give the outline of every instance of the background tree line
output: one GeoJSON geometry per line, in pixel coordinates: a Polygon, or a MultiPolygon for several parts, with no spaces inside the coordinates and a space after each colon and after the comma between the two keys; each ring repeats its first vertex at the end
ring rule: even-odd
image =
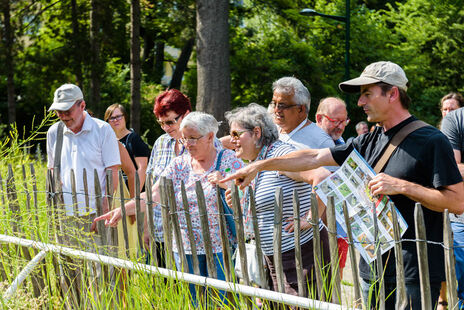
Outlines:
{"type": "MultiPolygon", "coordinates": [[[[2,125],[16,121],[19,128],[30,125],[33,117],[43,117],[45,108],[50,106],[54,89],[66,82],[78,84],[84,91],[88,108],[100,119],[108,105],[121,102],[131,113],[131,126],[146,134],[150,144],[161,133],[151,112],[154,97],[167,87],[182,89],[199,109],[211,112],[221,119],[225,110],[252,102],[267,105],[272,96],[271,81],[286,75],[296,76],[307,85],[312,95],[312,120],[318,100],[327,96],[343,96],[336,85],[344,79],[344,23],[322,18],[301,16],[297,13],[305,6],[330,15],[345,15],[345,0],[164,0],[59,0],[17,1],[0,0],[0,115],[2,125]]],[[[403,0],[392,3],[382,0],[351,0],[351,76],[356,77],[367,64],[380,60],[391,60],[403,66],[411,83],[409,92],[413,100],[412,113],[434,125],[439,121],[438,101],[447,91],[464,91],[462,64],[464,57],[464,3],[459,0],[403,0]]],[[[355,122],[365,119],[353,96],[348,110],[350,118],[355,122]]],[[[354,133],[354,125],[349,125],[346,137],[354,133]]]]}

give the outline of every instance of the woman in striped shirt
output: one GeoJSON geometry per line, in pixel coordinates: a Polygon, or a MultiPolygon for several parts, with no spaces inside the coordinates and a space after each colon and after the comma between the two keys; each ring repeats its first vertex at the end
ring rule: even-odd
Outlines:
{"type": "MultiPolygon", "coordinates": [[[[282,255],[282,260],[285,277],[285,292],[294,295],[298,295],[298,289],[295,262],[295,243],[293,229],[293,208],[292,201],[293,189],[297,190],[300,201],[300,207],[302,219],[300,241],[302,252],[304,273],[309,285],[315,287],[314,269],[315,265],[313,255],[313,227],[306,221],[306,217],[310,210],[310,196],[312,189],[308,183],[297,181],[275,171],[261,171],[251,184],[255,192],[256,209],[262,249],[270,272],[274,291],[278,289],[274,263],[274,255],[282,255]],[[283,221],[288,223],[283,225],[282,232],[282,253],[273,253],[274,199],[276,187],[281,187],[283,194],[283,221]]],[[[225,114],[230,126],[230,136],[231,142],[234,146],[237,157],[251,162],[281,156],[294,151],[296,147],[278,140],[278,131],[270,116],[265,108],[253,103],[245,107],[241,107],[225,114]]],[[[328,262],[329,252],[327,233],[320,222],[317,228],[321,230],[322,249],[326,262],[328,262]]]]}

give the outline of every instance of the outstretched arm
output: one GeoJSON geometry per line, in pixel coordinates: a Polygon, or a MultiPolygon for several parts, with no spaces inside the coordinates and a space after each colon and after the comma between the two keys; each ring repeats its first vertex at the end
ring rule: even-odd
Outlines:
{"type": "Polygon", "coordinates": [[[332,166],[337,165],[331,154],[330,149],[326,148],[327,149],[306,149],[293,152],[284,156],[262,160],[250,164],[224,179],[220,182],[226,182],[235,179],[236,184],[240,186],[240,189],[244,190],[254,178],[258,172],[266,170],[269,171],[291,171],[295,172],[313,169],[323,166],[332,166]]]}

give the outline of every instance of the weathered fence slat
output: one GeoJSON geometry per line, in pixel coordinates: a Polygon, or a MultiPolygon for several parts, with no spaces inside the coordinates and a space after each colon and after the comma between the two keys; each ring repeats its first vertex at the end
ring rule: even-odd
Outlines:
{"type": "Polygon", "coordinates": [[[281,187],[276,187],[275,193],[274,210],[274,218],[273,241],[273,251],[274,265],[275,269],[278,288],[277,288],[279,292],[283,293],[285,292],[284,277],[282,261],[282,221],[283,199],[283,193],[281,187]]]}
{"type": "Polygon", "coordinates": [[[396,209],[393,203],[390,203],[390,210],[392,214],[392,218],[393,230],[395,244],[394,249],[395,249],[396,269],[396,309],[406,309],[408,301],[407,300],[405,283],[404,266],[402,250],[402,244],[400,241],[401,237],[399,225],[397,217],[396,209]]]}
{"type": "MultiPolygon", "coordinates": [[[[114,199],[113,194],[114,194],[113,171],[107,168],[105,177],[106,179],[106,196],[108,204],[108,211],[111,211],[113,208],[113,203],[114,199]]],[[[107,240],[109,247],[109,252],[113,256],[117,257],[118,253],[118,233],[116,227],[108,227],[108,240],[107,240]]]]}
{"type": "Polygon", "coordinates": [[[186,258],[184,246],[180,228],[178,215],[177,212],[177,206],[173,183],[171,179],[167,179],[166,182],[166,194],[167,192],[169,211],[170,209],[171,222],[177,247],[177,251],[179,256],[180,264],[180,271],[188,271],[188,266],[186,258]]]}
{"type": "Polygon", "coordinates": [[[341,284],[339,264],[339,259],[337,237],[334,197],[329,195],[328,200],[327,209],[326,209],[328,229],[329,243],[330,251],[331,269],[333,288],[332,298],[332,302],[337,304],[341,304],[341,284]]]}
{"type": "Polygon", "coordinates": [[[217,270],[213,255],[212,249],[210,232],[209,228],[208,215],[205,198],[202,186],[200,181],[196,181],[195,187],[199,209],[200,222],[201,226],[202,233],[204,245],[204,250],[206,255],[206,259],[208,272],[208,276],[213,278],[217,278],[217,270]]]}
{"type": "Polygon", "coordinates": [[[126,218],[127,220],[127,215],[125,207],[124,190],[124,182],[123,175],[121,170],[120,169],[118,173],[119,181],[119,188],[120,198],[119,196],[122,218],[122,226],[123,230],[124,242],[126,256],[129,260],[130,257],[129,238],[127,223],[126,218]]]}
{"type": "Polygon", "coordinates": [[[0,185],[1,197],[2,205],[3,205],[7,204],[5,202],[5,197],[3,183],[4,183],[3,180],[1,173],[0,174],[0,185]]]}
{"type": "Polygon", "coordinates": [[[225,214],[220,192],[221,192],[220,186],[216,185],[216,191],[218,211],[218,219],[222,248],[224,268],[224,272],[226,281],[231,282],[233,279],[231,272],[231,259],[230,242],[228,237],[226,220],[225,219],[225,214]]]}
{"type": "Polygon", "coordinates": [[[263,289],[269,289],[266,272],[263,261],[264,261],[263,254],[261,247],[261,242],[257,216],[255,200],[254,196],[254,192],[251,186],[249,186],[248,191],[250,197],[249,198],[250,208],[252,219],[254,234],[255,239],[256,243],[257,256],[260,273],[261,282],[264,283],[263,289]]]}
{"type": "Polygon", "coordinates": [[[148,231],[150,248],[151,257],[155,266],[160,266],[158,261],[157,248],[156,241],[154,237],[155,232],[154,221],[153,201],[152,196],[153,177],[151,172],[147,174],[145,186],[146,191],[146,205],[147,215],[146,217],[147,223],[146,223],[148,231]]]}
{"type": "Polygon", "coordinates": [[[86,210],[86,213],[89,213],[90,211],[90,202],[89,197],[88,184],[87,173],[86,168],[83,168],[83,178],[84,194],[86,210]]]}
{"type": "Polygon", "coordinates": [[[455,267],[455,259],[453,247],[453,238],[451,226],[448,209],[445,209],[443,216],[444,236],[443,234],[444,246],[445,265],[446,273],[446,278],[448,293],[448,301],[449,309],[454,309],[459,308],[458,305],[456,270],[455,267]]]}
{"type": "Polygon", "coordinates": [[[31,196],[28,189],[27,180],[26,169],[24,164],[22,164],[22,171],[23,183],[24,191],[26,195],[26,209],[28,212],[28,214],[30,214],[31,208],[30,199],[31,201],[31,196]]]}
{"type": "Polygon", "coordinates": [[[297,189],[293,189],[293,204],[294,226],[294,233],[295,255],[295,266],[297,275],[298,289],[298,295],[302,297],[306,296],[306,283],[303,273],[303,266],[301,248],[300,237],[301,233],[300,228],[300,203],[297,189]]]}
{"type": "Polygon", "coordinates": [[[135,173],[135,202],[136,218],[137,234],[138,242],[139,254],[140,252],[143,258],[144,241],[143,243],[144,229],[144,219],[145,213],[141,211],[140,198],[140,181],[137,170],[135,173]]]}
{"type": "Polygon", "coordinates": [[[371,211],[372,209],[372,215],[374,227],[375,252],[376,255],[377,279],[379,279],[378,294],[377,298],[379,303],[379,310],[385,310],[385,290],[383,276],[383,267],[380,241],[378,237],[378,221],[375,202],[373,201],[371,211]]]}
{"type": "Polygon", "coordinates": [[[416,203],[414,212],[416,241],[417,254],[418,258],[419,270],[420,285],[421,291],[421,301],[422,309],[432,309],[432,303],[430,293],[431,291],[429,277],[428,255],[427,248],[427,241],[423,211],[420,203],[416,203]]]}
{"type": "Polygon", "coordinates": [[[194,274],[199,275],[200,275],[199,262],[198,260],[196,244],[193,232],[191,217],[189,209],[189,204],[185,188],[185,185],[183,181],[181,181],[181,191],[183,206],[184,214],[186,221],[188,236],[190,244],[192,259],[193,270],[194,274]]]}
{"type": "MultiPolygon", "coordinates": [[[[311,193],[311,224],[313,228],[313,247],[315,271],[316,282],[317,288],[318,298],[323,301],[326,301],[324,287],[322,275],[322,269],[325,263],[321,253],[321,246],[319,226],[319,218],[318,201],[315,193],[311,193]]],[[[315,275],[309,275],[311,279],[315,275]]]]}
{"type": "Polygon", "coordinates": [[[352,268],[351,267],[354,289],[355,300],[353,306],[354,307],[361,306],[362,302],[360,288],[359,275],[357,265],[358,267],[353,239],[352,231],[347,208],[346,201],[343,201],[342,207],[343,207],[344,216],[347,230],[347,236],[349,244],[350,260],[352,268]]]}
{"type": "Polygon", "coordinates": [[[71,169],[70,174],[71,182],[72,200],[73,206],[73,211],[76,216],[78,216],[79,213],[78,208],[78,203],[76,189],[76,184],[75,173],[73,169],[71,169]]]}
{"type": "MultiPolygon", "coordinates": [[[[102,191],[100,183],[99,176],[96,169],[94,169],[94,177],[95,197],[95,201],[97,217],[103,215],[103,212],[102,191]]],[[[106,232],[106,228],[103,221],[99,221],[97,222],[98,232],[101,240],[101,244],[104,245],[106,244],[107,236],[106,232]]],[[[104,249],[107,247],[103,247],[104,249]]],[[[104,252],[106,253],[105,249],[104,252]]]]}
{"type": "Polygon", "coordinates": [[[160,177],[160,196],[161,204],[162,222],[164,239],[165,251],[165,255],[166,265],[168,269],[173,269],[173,261],[172,263],[173,256],[173,252],[172,236],[170,228],[171,227],[169,214],[167,194],[165,190],[166,188],[166,177],[160,177]]]}
{"type": "Polygon", "coordinates": [[[247,266],[248,266],[247,261],[248,259],[246,255],[245,237],[244,233],[243,218],[242,210],[240,204],[240,200],[239,198],[238,187],[234,184],[231,189],[232,199],[232,203],[237,234],[238,248],[240,259],[242,274],[242,279],[245,285],[250,285],[250,281],[249,274],[247,266]]]}
{"type": "MultiPolygon", "coordinates": [[[[37,181],[37,177],[36,177],[34,165],[30,162],[30,171],[32,180],[33,196],[34,215],[35,223],[36,227],[39,228],[39,224],[38,207],[38,196],[37,181]]],[[[36,232],[37,234],[37,238],[39,238],[39,230],[38,228],[36,232]]],[[[1,184],[1,179],[0,182],[1,184]]]]}

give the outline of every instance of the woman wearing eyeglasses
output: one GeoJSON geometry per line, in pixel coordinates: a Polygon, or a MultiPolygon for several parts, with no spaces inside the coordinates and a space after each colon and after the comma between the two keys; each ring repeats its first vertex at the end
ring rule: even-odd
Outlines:
{"type": "MultiPolygon", "coordinates": [[[[179,246],[184,247],[190,274],[194,271],[192,261],[191,249],[184,212],[184,208],[188,208],[192,220],[192,224],[201,275],[208,276],[204,242],[200,222],[200,216],[195,183],[200,180],[205,197],[212,248],[217,269],[217,279],[225,280],[223,269],[223,260],[218,217],[216,184],[208,179],[209,175],[217,171],[224,176],[229,173],[233,173],[244,166],[243,161],[237,158],[233,150],[226,150],[215,147],[216,135],[219,123],[212,115],[201,112],[192,112],[184,116],[179,128],[181,136],[179,140],[187,151],[173,159],[160,175],[173,180],[174,189],[183,245],[174,245],[175,256],[179,246]],[[183,205],[181,185],[184,181],[188,202],[188,206],[183,205]]],[[[119,207],[95,220],[105,220],[105,225],[115,226],[121,218],[121,211],[119,207]]],[[[153,201],[159,203],[159,180],[153,185],[153,201]]],[[[125,206],[128,215],[135,214],[135,201],[129,201],[125,206]]],[[[194,301],[196,297],[195,289],[192,285],[190,290],[194,301]]],[[[145,210],[145,199],[141,199],[141,209],[145,210]]],[[[177,263],[179,269],[181,264],[177,263]]]]}
{"type": "MultiPolygon", "coordinates": [[[[128,117],[126,110],[121,104],[113,104],[107,108],[103,119],[110,124],[119,140],[125,147],[128,152],[134,166],[138,172],[141,190],[143,191],[145,180],[146,171],[149,155],[150,157],[150,150],[137,133],[127,128],[126,124],[128,117]]],[[[131,193],[132,197],[135,193],[131,193]]]]}
{"type": "MultiPolygon", "coordinates": [[[[274,290],[278,291],[273,255],[282,255],[282,261],[285,277],[285,292],[294,295],[298,295],[297,275],[295,265],[295,243],[293,229],[293,209],[292,200],[293,190],[296,189],[299,195],[301,215],[301,237],[300,241],[303,258],[303,269],[309,285],[314,287],[313,278],[315,266],[320,267],[314,262],[313,251],[313,228],[306,219],[310,209],[311,202],[310,197],[312,189],[310,185],[304,182],[294,180],[275,171],[261,171],[252,183],[255,194],[256,207],[262,250],[271,275],[274,290]],[[281,187],[283,191],[283,219],[285,223],[282,229],[282,253],[273,253],[274,201],[276,187],[281,187]]],[[[279,140],[278,130],[266,108],[253,103],[245,107],[241,107],[225,114],[230,126],[230,141],[234,144],[237,157],[251,162],[281,156],[294,151],[295,147],[279,140]]],[[[328,238],[327,233],[320,222],[317,228],[320,230],[325,261],[328,262],[329,255],[328,238]]],[[[244,214],[248,213],[248,206],[244,205],[244,214]]],[[[245,191],[245,197],[250,195],[245,191]]]]}

